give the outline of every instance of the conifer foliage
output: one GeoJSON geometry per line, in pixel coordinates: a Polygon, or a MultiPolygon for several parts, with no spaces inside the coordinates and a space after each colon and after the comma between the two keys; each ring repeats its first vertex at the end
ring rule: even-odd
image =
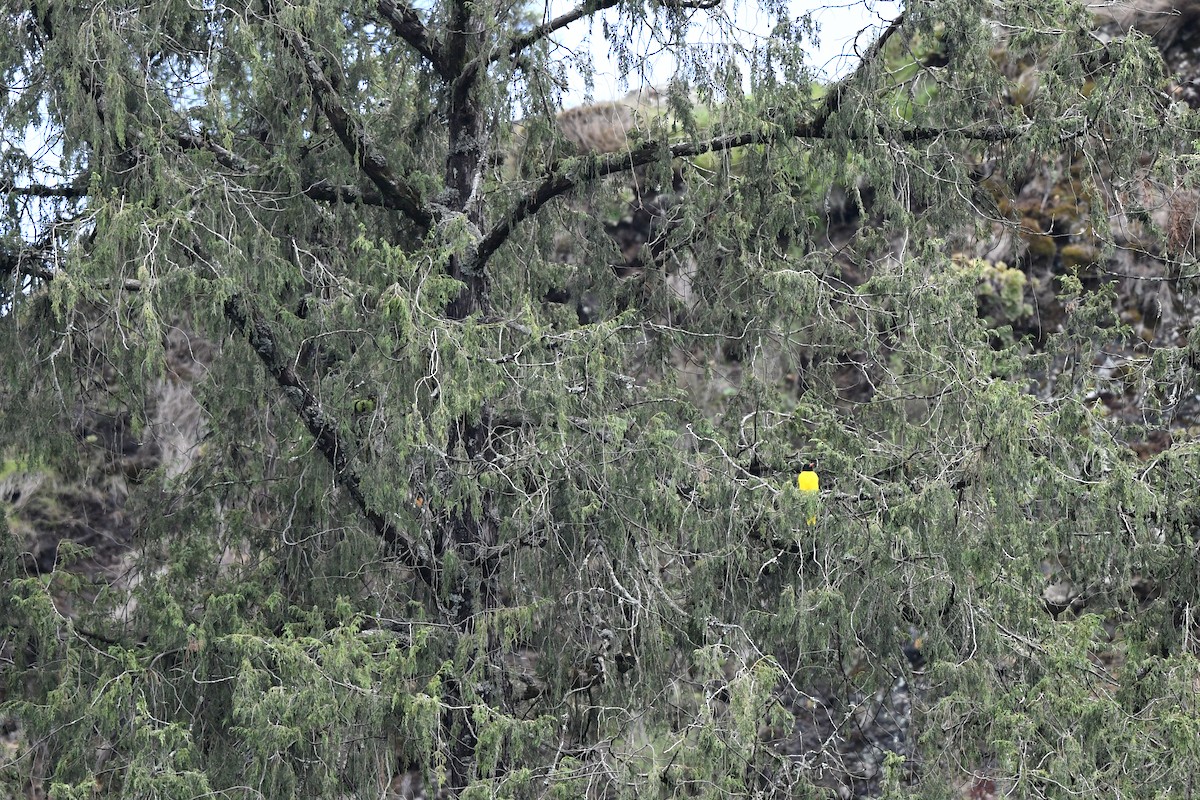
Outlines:
{"type": "Polygon", "coordinates": [[[1193,117],[1171,97],[1159,53],[1144,35],[1104,32],[1079,4],[1014,0],[909,2],[841,82],[821,83],[807,60],[813,28],[780,3],[772,36],[747,45],[719,2],[591,0],[558,17],[497,0],[165,2],[2,0],[0,219],[0,485],[6,510],[0,557],[1,794],[51,798],[734,797],[1178,796],[1191,790],[1200,758],[1196,451],[1188,430],[1196,407],[1195,268],[1182,235],[1193,117]],[[598,112],[619,129],[599,151],[559,125],[561,77],[589,65],[551,40],[606,13],[613,51],[637,75],[641,40],[678,57],[675,81],[598,112]],[[1158,291],[1157,324],[1134,328],[1124,308],[1147,285],[1158,291]],[[808,459],[820,464],[820,492],[799,492],[796,473],[808,459]],[[706,24],[705,45],[688,44],[687,31],[706,24]]]}

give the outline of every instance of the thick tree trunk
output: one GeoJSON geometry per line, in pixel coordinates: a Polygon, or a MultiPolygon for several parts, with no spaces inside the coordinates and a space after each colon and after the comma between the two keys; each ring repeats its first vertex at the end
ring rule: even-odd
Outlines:
{"type": "MultiPolygon", "coordinates": [[[[479,194],[483,156],[483,115],[480,108],[479,81],[486,72],[480,69],[484,38],[482,18],[473,12],[473,6],[465,0],[459,0],[453,4],[452,14],[443,47],[451,75],[448,116],[448,152],[445,175],[449,207],[464,214],[476,231],[485,229],[482,199],[479,194]]],[[[486,310],[488,302],[488,282],[484,270],[476,269],[474,258],[466,254],[451,257],[450,274],[465,284],[465,288],[448,310],[450,318],[462,319],[476,311],[486,310]]]]}
{"type": "MultiPolygon", "coordinates": [[[[483,22],[468,0],[456,0],[442,48],[451,77],[448,114],[448,151],[445,174],[448,207],[462,214],[477,231],[484,228],[483,202],[479,194],[484,148],[483,115],[479,105],[480,60],[484,41],[483,22]]],[[[492,498],[485,493],[478,516],[466,510],[449,519],[445,546],[455,549],[463,566],[450,595],[456,627],[469,637],[479,616],[492,609],[496,601],[496,529],[492,498]]],[[[470,707],[460,677],[448,683],[443,723],[449,747],[449,789],[456,794],[468,786],[475,762],[476,737],[470,707]]],[[[465,286],[446,311],[449,318],[461,321],[473,313],[487,310],[489,298],[487,274],[476,267],[473,253],[452,255],[447,271],[465,286]]],[[[448,454],[461,446],[476,471],[487,470],[491,428],[486,408],[479,422],[460,419],[447,444],[448,454]]],[[[474,659],[462,669],[466,677],[478,672],[474,659]]],[[[495,648],[489,636],[484,657],[489,659],[495,648]]]]}

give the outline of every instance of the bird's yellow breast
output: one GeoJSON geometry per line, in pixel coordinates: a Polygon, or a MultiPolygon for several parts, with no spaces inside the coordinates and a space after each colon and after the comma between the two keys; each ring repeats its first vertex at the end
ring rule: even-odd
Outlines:
{"type": "Polygon", "coordinates": [[[815,471],[806,470],[799,473],[797,481],[799,491],[814,492],[819,490],[819,477],[815,471]]]}

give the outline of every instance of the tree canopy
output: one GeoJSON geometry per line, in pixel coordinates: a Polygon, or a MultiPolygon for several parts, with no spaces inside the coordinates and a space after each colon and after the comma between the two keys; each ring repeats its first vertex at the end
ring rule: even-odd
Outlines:
{"type": "Polygon", "coordinates": [[[908,2],[841,81],[825,81],[810,63],[813,21],[770,3],[771,35],[746,45],[720,2],[589,0],[560,16],[497,0],[218,3],[4,0],[0,231],[0,482],[6,504],[0,623],[6,741],[0,783],[9,794],[52,798],[731,797],[1187,796],[1200,763],[1196,406],[1194,115],[1173,88],[1154,40],[1072,2],[908,2]],[[593,24],[631,76],[648,57],[627,44],[641,30],[680,64],[672,83],[562,114],[562,81],[590,63],[553,45],[556,32],[593,24]],[[822,490],[799,492],[796,473],[815,460],[822,490]],[[705,23],[724,38],[691,45],[687,32],[705,23]]]}

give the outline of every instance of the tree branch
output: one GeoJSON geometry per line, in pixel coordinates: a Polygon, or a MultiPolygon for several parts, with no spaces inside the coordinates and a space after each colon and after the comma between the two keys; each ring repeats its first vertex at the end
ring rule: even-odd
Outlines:
{"type": "Polygon", "coordinates": [[[30,277],[39,280],[48,281],[53,278],[53,271],[46,267],[41,256],[29,257],[28,250],[14,252],[0,245],[0,276],[16,275],[30,277]]]}
{"type": "MultiPolygon", "coordinates": [[[[43,258],[27,259],[19,255],[15,256],[0,250],[0,274],[15,274],[48,283],[54,280],[59,273],[46,266],[43,258]],[[38,261],[36,265],[30,265],[34,260],[38,261]]],[[[114,278],[110,281],[91,284],[91,288],[103,288],[126,291],[133,293],[141,292],[144,287],[142,280],[134,278],[114,278]]]]}
{"type": "MultiPolygon", "coordinates": [[[[749,132],[719,136],[703,142],[683,142],[667,147],[659,141],[648,142],[630,151],[614,153],[596,160],[590,165],[566,171],[561,167],[566,159],[555,164],[546,178],[532,193],[519,200],[504,220],[498,223],[482,238],[475,251],[474,268],[479,270],[512,233],[517,225],[539,211],[546,203],[585,183],[617,173],[632,170],[657,160],[666,153],[671,160],[792,138],[824,139],[829,113],[811,121],[780,130],[765,132],[749,132]]],[[[972,129],[911,128],[899,132],[901,141],[922,141],[948,135],[954,135],[973,140],[992,142],[1015,138],[1024,132],[1024,127],[1014,128],[998,125],[990,125],[972,129]]]]}
{"type": "MultiPolygon", "coordinates": [[[[538,212],[549,201],[587,182],[645,165],[661,157],[665,150],[671,159],[692,157],[703,154],[791,138],[825,138],[828,121],[839,108],[850,86],[881,54],[888,41],[902,26],[906,17],[902,12],[868,48],[855,72],[833,86],[825,96],[812,119],[758,133],[750,132],[720,136],[698,143],[679,143],[668,147],[662,142],[647,142],[631,151],[614,153],[597,160],[590,169],[563,170],[564,159],[555,163],[541,184],[530,194],[518,201],[510,213],[481,239],[474,254],[473,269],[478,272],[521,222],[538,212]]],[[[951,135],[982,141],[998,141],[1018,137],[1025,129],[991,125],[970,129],[944,129],[916,127],[900,131],[899,140],[911,142],[951,135]]],[[[548,24],[580,11],[584,5],[548,24]]],[[[881,126],[879,132],[895,135],[881,126]]]]}
{"type": "Polygon", "coordinates": [[[231,171],[245,175],[249,175],[258,171],[257,167],[232,151],[219,144],[206,135],[193,133],[187,130],[183,130],[175,136],[176,143],[184,150],[201,150],[211,153],[219,164],[231,171]]]}
{"type": "MultiPolygon", "coordinates": [[[[275,336],[267,322],[244,295],[235,294],[226,301],[223,311],[231,323],[244,334],[315,440],[318,449],[331,466],[336,483],[344,489],[380,538],[394,549],[423,582],[436,590],[440,582],[440,573],[432,557],[414,545],[383,515],[369,506],[362,491],[360,479],[349,460],[350,448],[338,433],[336,423],[325,414],[316,398],[280,352],[275,336]]],[[[430,214],[420,207],[408,186],[393,179],[383,157],[368,149],[364,137],[337,101],[336,94],[298,33],[285,31],[284,36],[304,65],[314,90],[343,141],[389,201],[397,203],[411,218],[428,229],[430,214]],[[363,147],[350,146],[359,141],[363,147]]],[[[238,156],[206,138],[184,130],[174,138],[181,149],[203,149],[214,153],[221,164],[234,171],[249,172],[251,166],[238,156]]],[[[14,270],[49,282],[57,274],[43,263],[40,269],[0,250],[0,268],[14,270]]],[[[82,75],[99,110],[103,115],[104,97],[99,84],[88,71],[82,75]]],[[[122,288],[128,291],[142,291],[142,281],[131,279],[124,281],[122,288]]]]}
{"type": "Polygon", "coordinates": [[[53,185],[33,184],[26,186],[18,186],[10,182],[0,182],[0,194],[12,194],[20,196],[46,198],[56,197],[73,199],[87,196],[85,175],[82,179],[66,185],[53,185]]]}
{"type": "MultiPolygon", "coordinates": [[[[382,196],[378,191],[347,185],[337,185],[324,180],[319,180],[305,187],[301,193],[315,202],[338,202],[379,207],[402,211],[394,198],[382,196]]],[[[33,184],[19,187],[11,182],[0,182],[0,194],[12,194],[20,196],[45,198],[58,197],[72,199],[87,197],[89,193],[87,187],[88,180],[86,172],[70,184],[54,185],[33,184]]],[[[213,153],[219,163],[232,171],[247,175],[255,173],[258,169],[234,153],[216,144],[207,137],[191,133],[182,133],[175,138],[182,150],[201,150],[213,153]]]]}
{"type": "Polygon", "coordinates": [[[442,49],[438,42],[430,37],[428,30],[415,10],[405,2],[397,3],[393,0],[378,0],[377,7],[378,12],[390,25],[394,33],[410,45],[432,65],[437,73],[446,80],[450,78],[442,49]]]}
{"type": "Polygon", "coordinates": [[[505,53],[510,58],[516,58],[521,52],[537,42],[572,23],[584,17],[617,5],[621,0],[588,0],[571,10],[515,38],[506,51],[500,51],[492,55],[490,62],[498,61],[505,53]]]}
{"type": "Polygon", "coordinates": [[[349,185],[338,185],[322,180],[305,187],[302,191],[304,195],[313,201],[355,204],[361,204],[367,206],[375,206],[397,210],[401,210],[392,199],[381,195],[378,191],[371,190],[349,185]]]}
{"type": "Polygon", "coordinates": [[[821,109],[818,113],[817,118],[827,117],[839,108],[849,87],[862,72],[878,58],[889,40],[902,26],[906,18],[906,13],[901,13],[891,22],[886,30],[868,47],[867,51],[863,54],[859,65],[852,74],[835,84],[831,91],[825,95],[821,109]]]}
{"type": "Polygon", "coordinates": [[[360,479],[349,460],[350,447],[338,434],[335,422],[324,413],[318,401],[286,359],[281,357],[279,347],[273,332],[266,321],[243,295],[234,295],[225,302],[225,315],[248,339],[251,346],[281,389],[314,439],[317,447],[331,467],[337,484],[347,493],[380,538],[399,553],[408,566],[413,569],[424,583],[433,588],[438,588],[440,575],[431,556],[414,545],[386,518],[368,504],[362,491],[360,479]]]}
{"type": "Polygon", "coordinates": [[[342,103],[336,91],[300,32],[281,28],[281,35],[300,62],[315,97],[345,149],[393,207],[398,209],[425,232],[431,227],[433,220],[431,212],[424,206],[416,189],[395,175],[388,164],[385,156],[373,144],[357,121],[353,119],[342,103]]]}
{"type": "MultiPolygon", "coordinates": [[[[354,149],[347,145],[353,155],[358,154],[361,166],[364,160],[382,165],[382,171],[378,176],[364,166],[364,170],[379,189],[378,193],[351,186],[339,186],[323,181],[315,182],[303,190],[304,195],[315,201],[334,202],[354,202],[400,211],[427,229],[431,223],[431,215],[421,207],[415,192],[392,176],[383,157],[363,148],[354,149]]],[[[192,132],[182,120],[177,120],[178,130],[173,139],[182,150],[208,151],[225,169],[243,176],[257,174],[259,167],[222,145],[203,132],[192,132]]],[[[56,197],[75,198],[87,196],[88,173],[84,172],[69,186],[40,186],[18,187],[10,183],[0,183],[0,194],[8,193],[36,197],[56,197]]],[[[326,94],[336,99],[336,93],[298,34],[297,39],[304,52],[297,54],[307,69],[314,66],[326,94]]],[[[101,88],[89,71],[81,74],[103,117],[105,104],[101,88]]],[[[340,117],[350,126],[349,116],[339,105],[340,117]]],[[[347,141],[346,131],[335,127],[344,145],[347,141]]],[[[394,7],[392,0],[380,0],[380,7],[394,7]]],[[[365,142],[365,136],[355,128],[352,135],[365,142]]],[[[44,24],[48,34],[51,29],[48,19],[44,24]]],[[[315,85],[314,90],[321,100],[321,93],[315,85]]]]}
{"type": "MultiPolygon", "coordinates": [[[[412,543],[382,514],[370,507],[362,491],[360,479],[348,456],[352,448],[338,433],[336,423],[322,409],[319,402],[301,378],[292,368],[288,359],[281,356],[276,337],[267,322],[246,297],[237,293],[227,300],[224,307],[225,315],[235,327],[247,337],[251,346],[280,388],[314,439],[317,447],[331,467],[336,483],[346,492],[373,529],[374,533],[398,554],[409,568],[413,569],[424,583],[437,590],[441,575],[430,554],[412,543]]],[[[0,250],[0,271],[14,271],[49,282],[56,278],[56,273],[43,264],[39,266],[29,263],[38,259],[23,259],[0,250]]],[[[112,287],[135,293],[143,290],[143,283],[136,279],[126,279],[119,284],[113,280],[112,287]]]]}
{"type": "MultiPolygon", "coordinates": [[[[509,214],[483,237],[476,249],[472,265],[474,271],[482,270],[488,260],[512,233],[516,226],[535,213],[549,201],[588,181],[641,166],[655,160],[663,153],[663,142],[648,142],[633,151],[612,154],[600,160],[592,171],[572,175],[561,170],[561,162],[555,163],[540,186],[531,194],[519,201],[509,214]]],[[[888,40],[900,29],[906,17],[902,12],[869,47],[857,69],[833,87],[825,96],[814,118],[794,131],[766,134],[745,133],[719,137],[694,145],[683,143],[670,147],[670,158],[686,157],[790,137],[820,138],[828,120],[839,108],[849,86],[864,69],[880,55],[888,40]]],[[[586,14],[588,7],[586,3],[530,33],[550,27],[563,20],[561,27],[586,14]]]]}

